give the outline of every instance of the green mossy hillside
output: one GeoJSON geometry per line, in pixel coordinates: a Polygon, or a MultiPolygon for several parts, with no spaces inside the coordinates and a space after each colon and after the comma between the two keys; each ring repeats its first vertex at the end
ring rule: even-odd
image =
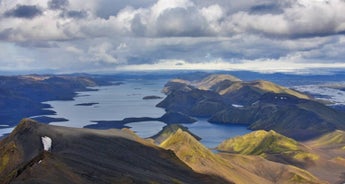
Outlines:
{"type": "Polygon", "coordinates": [[[294,140],[277,133],[273,130],[269,131],[259,130],[245,135],[226,140],[220,144],[217,148],[219,151],[226,152],[236,153],[248,155],[258,155],[273,161],[276,161],[284,163],[289,163],[299,165],[304,165],[308,162],[318,160],[319,156],[309,152],[305,146],[294,140]]]}

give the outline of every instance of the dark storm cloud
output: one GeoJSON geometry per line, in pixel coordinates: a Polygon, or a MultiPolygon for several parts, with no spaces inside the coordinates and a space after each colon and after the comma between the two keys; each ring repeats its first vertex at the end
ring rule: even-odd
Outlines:
{"type": "Polygon", "coordinates": [[[8,17],[13,17],[22,18],[31,19],[42,14],[42,10],[38,7],[34,5],[17,5],[16,8],[10,10],[6,12],[5,11],[5,16],[8,17]]]}
{"type": "Polygon", "coordinates": [[[80,19],[87,17],[87,12],[82,10],[80,11],[70,10],[72,11],[68,11],[64,13],[64,16],[67,17],[71,18],[80,19]]]}
{"type": "Polygon", "coordinates": [[[114,16],[121,10],[127,7],[140,8],[146,8],[154,4],[157,0],[125,0],[127,1],[121,0],[99,0],[99,4],[98,2],[100,8],[98,9],[97,14],[100,17],[107,19],[110,17],[108,16],[114,16]]]}
{"type": "Polygon", "coordinates": [[[30,48],[57,48],[58,46],[57,44],[53,42],[41,41],[29,41],[25,42],[21,42],[17,43],[18,46],[30,48]]]}
{"type": "Polygon", "coordinates": [[[8,39],[11,34],[13,30],[14,29],[8,28],[2,31],[0,31],[0,40],[8,40],[8,39]]]}
{"type": "Polygon", "coordinates": [[[273,14],[279,14],[283,13],[284,10],[279,5],[275,3],[271,3],[273,4],[264,4],[256,5],[250,8],[249,12],[252,14],[268,14],[266,13],[273,14]]]}
{"type": "Polygon", "coordinates": [[[48,2],[48,7],[51,9],[63,9],[67,7],[69,3],[69,1],[67,0],[52,0],[48,2]]]}

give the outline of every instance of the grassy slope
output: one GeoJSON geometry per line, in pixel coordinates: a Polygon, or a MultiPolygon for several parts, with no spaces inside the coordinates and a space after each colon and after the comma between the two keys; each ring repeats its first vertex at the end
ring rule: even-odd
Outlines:
{"type": "Polygon", "coordinates": [[[172,135],[161,144],[161,147],[173,150],[181,160],[182,160],[195,170],[204,173],[211,173],[225,178],[236,183],[302,183],[323,183],[306,171],[295,167],[268,161],[264,159],[255,156],[229,155],[230,154],[225,155],[223,154],[219,155],[213,153],[202,145],[189,134],[179,129],[174,135],[172,135]]]}
{"type": "Polygon", "coordinates": [[[336,131],[326,134],[320,137],[313,140],[309,141],[309,145],[315,148],[336,148],[340,149],[345,150],[345,131],[337,130],[336,131]]]}
{"type": "Polygon", "coordinates": [[[179,158],[190,166],[194,170],[201,173],[208,173],[222,177],[226,179],[230,182],[239,183],[272,183],[268,181],[242,169],[238,169],[234,168],[223,159],[220,157],[214,154],[195,139],[187,133],[179,129],[178,131],[160,144],[160,146],[166,149],[170,149],[174,151],[179,158]]]}
{"type": "Polygon", "coordinates": [[[236,154],[224,153],[220,153],[219,155],[233,165],[240,167],[254,174],[267,179],[275,183],[283,184],[292,183],[327,183],[322,181],[321,181],[316,177],[307,171],[294,166],[279,163],[270,161],[263,158],[259,156],[247,155],[236,154]]]}
{"type": "Polygon", "coordinates": [[[320,160],[316,163],[314,167],[308,168],[309,171],[332,183],[344,183],[345,181],[344,175],[345,167],[345,131],[338,130],[329,133],[309,141],[303,143],[310,147],[316,153],[322,156],[320,160]]]}
{"type": "MultiPolygon", "coordinates": [[[[226,140],[218,146],[218,149],[226,152],[222,153],[228,156],[226,157],[243,157],[243,155],[239,155],[238,153],[246,155],[257,155],[263,158],[277,162],[288,163],[297,166],[306,170],[323,180],[333,183],[343,183],[345,180],[343,176],[345,168],[345,132],[343,131],[337,130],[310,141],[301,143],[281,135],[273,131],[265,132],[267,131],[256,131],[246,135],[226,140]]],[[[252,168],[246,166],[245,162],[241,163],[243,167],[252,168]]],[[[274,173],[274,170],[263,173],[274,173]]],[[[253,161],[253,167],[258,164],[253,161]]],[[[266,167],[260,164],[259,168],[266,167]]],[[[253,170],[254,173],[259,171],[253,170]]],[[[274,168],[274,166],[269,166],[274,168]]]]}

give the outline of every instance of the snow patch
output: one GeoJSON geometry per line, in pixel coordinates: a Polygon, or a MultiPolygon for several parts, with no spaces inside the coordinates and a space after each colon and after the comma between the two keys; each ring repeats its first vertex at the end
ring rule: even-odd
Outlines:
{"type": "Polygon", "coordinates": [[[245,106],[237,104],[232,104],[233,107],[238,108],[243,108],[245,106]]]}
{"type": "Polygon", "coordinates": [[[42,143],[45,151],[50,151],[51,149],[52,143],[52,139],[50,137],[46,136],[42,137],[41,136],[42,143]]]}

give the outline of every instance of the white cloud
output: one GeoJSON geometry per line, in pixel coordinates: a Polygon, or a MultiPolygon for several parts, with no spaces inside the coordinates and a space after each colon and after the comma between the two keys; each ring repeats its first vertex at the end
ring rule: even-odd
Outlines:
{"type": "Polygon", "coordinates": [[[68,46],[67,48],[66,46],[66,51],[77,54],[83,54],[83,50],[80,49],[73,46],[68,46]]]}
{"type": "Polygon", "coordinates": [[[114,50],[113,45],[107,42],[105,42],[98,45],[92,46],[88,49],[88,51],[86,55],[82,60],[86,61],[90,61],[100,63],[104,62],[105,63],[111,63],[115,64],[120,63],[122,62],[118,60],[112,51],[114,50]]]}
{"type": "MultiPolygon", "coordinates": [[[[130,5],[118,11],[116,15],[111,15],[106,19],[97,16],[97,12],[101,5],[97,1],[87,2],[76,0],[71,0],[66,11],[84,11],[89,13],[87,19],[79,20],[61,16],[62,10],[52,10],[46,9],[48,4],[41,1],[33,1],[24,4],[34,4],[44,9],[44,15],[34,19],[24,20],[19,20],[16,18],[7,18],[1,21],[1,27],[0,32],[10,29],[17,34],[11,34],[13,41],[60,39],[73,39],[82,37],[97,36],[101,35],[110,37],[117,34],[128,36],[136,35],[141,36],[159,37],[164,36],[191,36],[189,31],[195,32],[195,36],[207,34],[210,36],[226,36],[240,33],[261,34],[294,37],[300,37],[318,35],[331,35],[335,33],[345,31],[345,17],[342,15],[345,10],[345,2],[341,0],[324,1],[316,0],[312,1],[300,0],[293,3],[289,0],[278,2],[270,0],[262,1],[256,1],[254,0],[243,3],[237,2],[230,2],[226,3],[219,1],[202,6],[197,1],[181,0],[160,0],[148,7],[138,8],[133,8],[130,5]],[[278,8],[282,11],[278,13],[269,13],[270,8],[278,8]],[[260,14],[252,13],[253,7],[258,11],[265,10],[260,14]],[[162,29],[164,33],[170,32],[168,34],[162,34],[162,29]]],[[[20,2],[12,3],[8,0],[2,2],[2,12],[6,12],[20,2]]]]}
{"type": "Polygon", "coordinates": [[[320,63],[337,66],[342,62],[345,54],[344,44],[345,20],[345,1],[341,0],[250,0],[246,1],[202,0],[144,0],[140,1],[100,0],[89,2],[78,0],[70,0],[61,7],[55,8],[48,7],[48,1],[30,0],[1,0],[0,5],[0,39],[7,52],[1,52],[0,64],[5,67],[36,68],[42,67],[46,68],[63,69],[71,67],[76,69],[85,68],[110,68],[125,64],[151,67],[157,61],[185,61],[173,66],[173,68],[193,67],[198,65],[191,65],[199,63],[201,68],[214,66],[214,69],[223,68],[222,64],[212,62],[218,59],[232,67],[239,68],[238,63],[248,68],[252,68],[248,64],[258,67],[266,68],[275,66],[276,61],[271,65],[266,67],[265,62],[279,60],[279,65],[291,71],[290,64],[295,67],[305,67],[292,62],[290,58],[297,58],[304,63],[310,63],[325,68],[320,63]],[[40,10],[40,14],[30,17],[6,16],[6,12],[12,11],[19,5],[31,5],[40,10]],[[80,16],[69,16],[71,12],[80,13],[80,16]],[[216,65],[207,65],[208,61],[216,65]],[[260,62],[264,65],[254,65],[260,62]]]}
{"type": "Polygon", "coordinates": [[[215,4],[210,6],[201,8],[200,11],[201,13],[205,18],[207,20],[211,30],[216,33],[221,31],[220,20],[224,17],[224,13],[222,8],[217,4],[215,4]]]}
{"type": "Polygon", "coordinates": [[[158,0],[156,4],[154,4],[151,8],[152,15],[152,19],[157,20],[160,15],[164,12],[170,9],[178,8],[182,8],[186,9],[189,7],[195,6],[194,5],[191,1],[187,0],[158,0]]]}

